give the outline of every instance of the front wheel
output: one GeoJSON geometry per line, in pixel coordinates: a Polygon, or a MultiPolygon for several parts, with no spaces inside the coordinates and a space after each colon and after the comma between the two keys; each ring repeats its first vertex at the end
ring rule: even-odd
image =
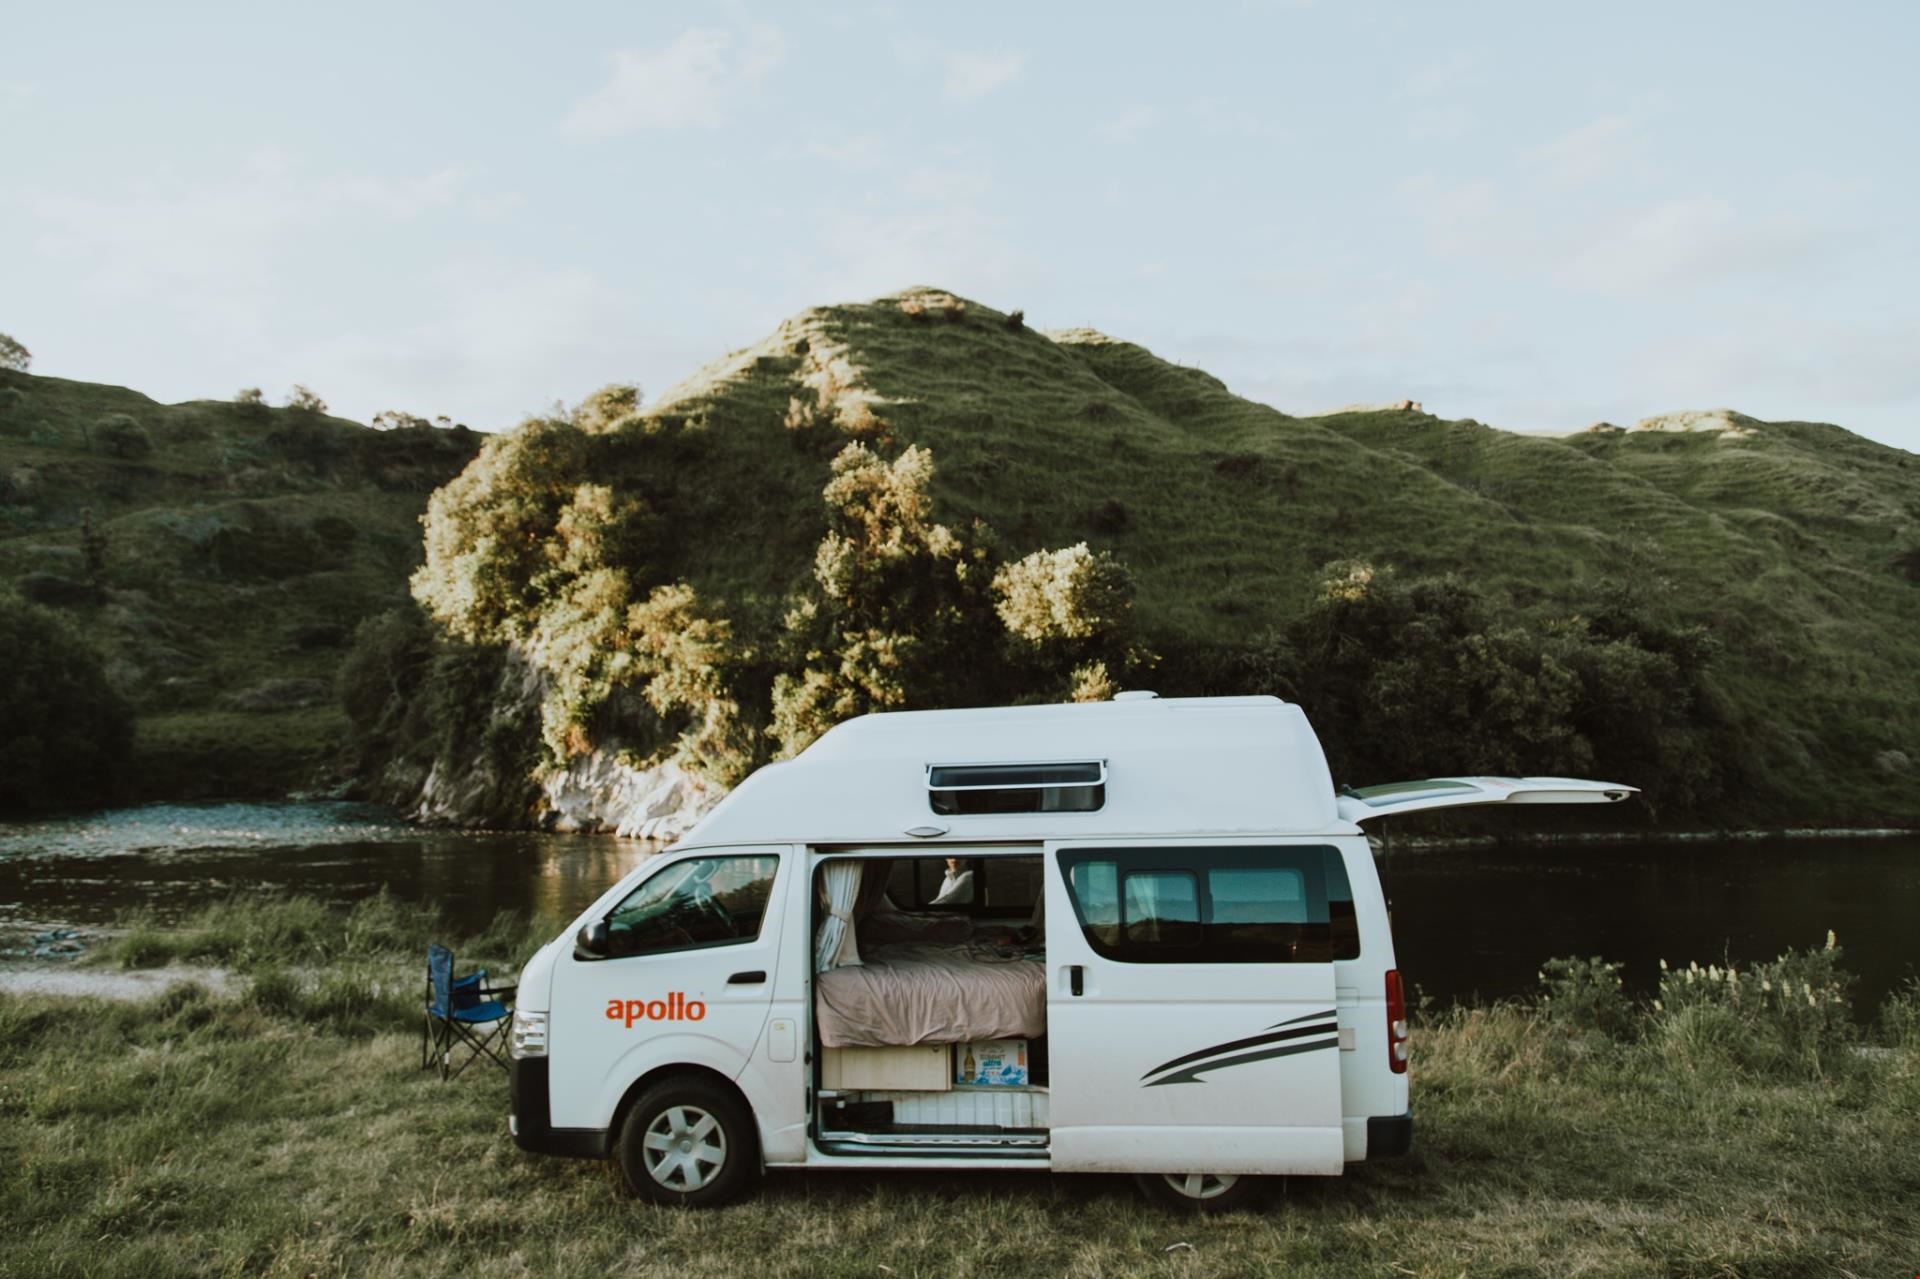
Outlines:
{"type": "Polygon", "coordinates": [[[700,1079],[667,1080],[648,1089],[630,1108],[621,1129],[616,1155],[626,1183],[635,1194],[657,1203],[691,1207],[719,1206],[736,1198],[752,1184],[759,1172],[756,1135],[749,1112],[726,1090],[700,1079]]]}
{"type": "Polygon", "coordinates": [[[1261,1179],[1246,1175],[1199,1173],[1168,1173],[1164,1174],[1137,1174],[1135,1180],[1145,1197],[1163,1207],[1187,1213],[1211,1213],[1229,1211],[1249,1206],[1259,1192],[1261,1179]]]}

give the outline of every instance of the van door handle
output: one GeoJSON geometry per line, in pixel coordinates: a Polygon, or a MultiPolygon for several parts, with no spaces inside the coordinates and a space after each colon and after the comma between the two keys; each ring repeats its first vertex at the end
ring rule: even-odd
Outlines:
{"type": "Polygon", "coordinates": [[[1083,966],[1073,965],[1068,967],[1070,994],[1076,997],[1082,996],[1084,992],[1084,973],[1083,966]]]}
{"type": "Polygon", "coordinates": [[[727,984],[760,984],[766,981],[766,973],[762,970],[752,970],[735,973],[727,979],[727,984]]]}

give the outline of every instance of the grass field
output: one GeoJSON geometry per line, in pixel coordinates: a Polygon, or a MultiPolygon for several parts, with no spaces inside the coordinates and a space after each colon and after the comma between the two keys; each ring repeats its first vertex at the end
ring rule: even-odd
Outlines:
{"type": "MultiPolygon", "coordinates": [[[[505,1083],[489,1066],[446,1085],[416,1069],[417,944],[433,923],[384,901],[342,915],[299,901],[216,910],[170,931],[137,924],[105,959],[135,966],[187,959],[236,971],[240,994],[221,1000],[190,986],[144,1004],[0,998],[0,1275],[608,1275],[901,1276],[1044,1275],[1909,1275],[1919,1262],[1920,1001],[1896,1001],[1881,1024],[1812,1058],[1755,1055],[1747,1038],[1688,1011],[1639,1009],[1612,1035],[1579,1028],[1577,1010],[1510,1006],[1425,1016],[1416,1024],[1414,1155],[1332,1180],[1280,1184],[1262,1209],[1202,1220],[1150,1210],[1123,1177],[777,1173],[745,1204],[708,1214],[655,1209],[626,1198],[605,1166],[523,1156],[504,1132],[505,1083]]],[[[465,959],[522,953],[528,938],[510,921],[460,948],[465,959]]]]}

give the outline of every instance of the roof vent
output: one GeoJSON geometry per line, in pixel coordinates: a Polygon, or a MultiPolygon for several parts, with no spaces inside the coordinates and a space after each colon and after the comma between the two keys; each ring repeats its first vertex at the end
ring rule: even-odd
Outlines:
{"type": "Polygon", "coordinates": [[[1103,805],[1107,778],[1105,760],[927,766],[929,796],[932,809],[938,815],[1098,811],[1103,805]]]}
{"type": "Polygon", "coordinates": [[[1112,700],[1116,702],[1123,702],[1155,700],[1159,699],[1159,694],[1151,690],[1126,690],[1114,694],[1112,700]]]}

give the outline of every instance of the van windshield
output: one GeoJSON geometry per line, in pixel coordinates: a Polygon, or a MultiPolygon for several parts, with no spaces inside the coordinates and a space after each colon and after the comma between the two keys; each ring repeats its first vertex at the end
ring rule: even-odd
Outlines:
{"type": "Polygon", "coordinates": [[[696,858],[667,866],[640,885],[607,916],[609,955],[618,957],[750,941],[757,937],[778,865],[776,854],[738,857],[696,858]]]}

